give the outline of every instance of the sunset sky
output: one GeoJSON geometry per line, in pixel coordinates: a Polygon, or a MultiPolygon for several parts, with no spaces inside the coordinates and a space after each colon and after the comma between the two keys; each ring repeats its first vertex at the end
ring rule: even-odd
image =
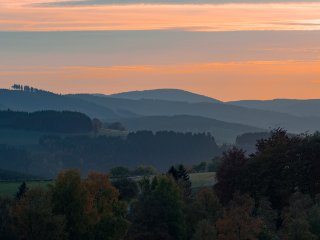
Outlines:
{"type": "Polygon", "coordinates": [[[178,0],[174,1],[162,0],[141,1],[135,0],[114,1],[110,0],[59,1],[49,0],[0,0],[0,87],[8,87],[14,83],[26,84],[60,93],[86,92],[91,93],[111,93],[135,90],[162,88],[178,88],[192,91],[225,101],[243,99],[305,98],[320,98],[320,1],[285,1],[281,2],[270,0],[261,1],[213,0],[178,0]]]}

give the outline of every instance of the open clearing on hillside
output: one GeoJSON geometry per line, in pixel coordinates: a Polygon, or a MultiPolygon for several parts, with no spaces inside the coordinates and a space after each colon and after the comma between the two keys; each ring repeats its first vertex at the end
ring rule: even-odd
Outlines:
{"type": "MultiPolygon", "coordinates": [[[[192,183],[192,188],[194,189],[198,189],[204,187],[210,187],[214,185],[215,181],[215,173],[211,172],[207,173],[194,173],[190,174],[190,179],[192,183]]],[[[0,182],[0,196],[5,196],[7,197],[14,196],[22,182],[20,181],[17,181],[13,182],[0,182]]],[[[26,181],[27,185],[28,188],[31,189],[37,187],[44,188],[48,188],[49,185],[53,183],[52,179],[47,181],[26,181]]]]}

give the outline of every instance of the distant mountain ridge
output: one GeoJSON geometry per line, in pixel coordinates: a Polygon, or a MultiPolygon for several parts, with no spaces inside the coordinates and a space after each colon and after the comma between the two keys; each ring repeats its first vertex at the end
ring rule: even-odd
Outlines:
{"type": "Polygon", "coordinates": [[[217,103],[203,102],[197,103],[177,102],[162,100],[153,100],[149,99],[131,100],[122,98],[100,97],[88,94],[71,95],[73,97],[97,104],[113,110],[113,111],[126,110],[133,112],[141,116],[166,116],[185,115],[205,117],[222,121],[247,125],[258,128],[267,129],[271,129],[281,127],[286,129],[294,133],[299,133],[307,131],[315,131],[320,129],[320,118],[316,117],[309,118],[296,116],[285,113],[263,110],[248,108],[225,103],[217,103]]]}
{"type": "Polygon", "coordinates": [[[65,96],[43,91],[34,92],[18,91],[16,90],[0,89],[0,105],[4,105],[6,109],[9,109],[17,111],[23,111],[30,112],[46,110],[54,110],[61,111],[65,110],[82,112],[92,117],[98,117],[104,119],[115,119],[121,117],[121,115],[119,115],[110,109],[96,104],[79,99],[75,99],[65,96]]]}
{"type": "Polygon", "coordinates": [[[297,116],[301,116],[310,117],[315,116],[320,117],[320,99],[309,99],[305,100],[287,99],[275,99],[273,100],[245,100],[229,102],[228,103],[233,105],[238,106],[257,109],[264,110],[274,111],[291,114],[297,116]]]}
{"type": "Polygon", "coordinates": [[[162,100],[178,102],[184,102],[195,103],[204,102],[219,103],[222,101],[205,96],[187,91],[178,89],[152,89],[154,90],[133,91],[125,92],[114,94],[108,95],[108,96],[116,98],[121,98],[133,100],[140,100],[144,99],[157,100],[162,100]]]}
{"type": "Polygon", "coordinates": [[[250,127],[252,130],[261,129],[268,130],[280,127],[286,129],[292,133],[312,132],[320,130],[320,117],[318,103],[320,100],[305,100],[307,101],[293,100],[253,101],[223,102],[210,98],[181,90],[171,89],[166,89],[150,90],[139,92],[130,92],[112,95],[88,94],[75,94],[61,95],[39,90],[35,92],[16,90],[0,89],[0,105],[7,109],[30,112],[45,110],[54,110],[61,111],[65,110],[82,112],[92,118],[98,118],[103,122],[122,121],[128,124],[129,128],[135,129],[142,121],[150,130],[154,129],[169,130],[174,129],[184,131],[188,129],[194,132],[199,131],[204,132],[205,128],[201,124],[218,132],[230,128],[229,131],[225,130],[225,138],[221,135],[220,139],[224,139],[228,138],[236,132],[243,133],[239,125],[250,127]],[[220,124],[221,121],[227,124],[235,124],[233,127],[220,124]],[[178,126],[178,119],[183,127],[178,126]],[[179,115],[186,116],[182,118],[176,117],[179,115]],[[155,93],[154,98],[152,93],[155,93]]]}
{"type": "MultiPolygon", "coordinates": [[[[308,99],[304,100],[292,99],[275,99],[271,100],[245,100],[225,102],[225,103],[246,108],[284,113],[300,117],[320,117],[320,99],[308,99]]],[[[134,100],[141,100],[145,99],[152,100],[161,100],[178,102],[199,103],[205,102],[212,103],[224,103],[221,101],[213,98],[190,92],[184,90],[174,89],[153,89],[155,90],[132,91],[108,95],[107,96],[118,98],[134,100]]]]}
{"type": "Polygon", "coordinates": [[[234,143],[237,136],[250,132],[263,132],[264,130],[257,128],[245,125],[226,122],[208,118],[198,116],[179,115],[175,116],[151,116],[135,118],[127,119],[120,120],[126,127],[129,131],[150,130],[154,132],[166,130],[180,132],[205,133],[210,133],[215,139],[219,144],[226,143],[234,143]]]}

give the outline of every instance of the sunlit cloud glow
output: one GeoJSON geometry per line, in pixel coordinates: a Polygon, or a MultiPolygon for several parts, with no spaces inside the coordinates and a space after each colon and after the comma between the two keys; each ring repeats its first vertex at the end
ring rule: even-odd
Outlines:
{"type": "Polygon", "coordinates": [[[159,88],[180,88],[197,92],[223,100],[252,99],[293,98],[318,98],[320,90],[319,78],[320,74],[320,61],[247,61],[245,62],[231,62],[221,63],[217,62],[209,63],[201,63],[178,65],[147,65],[125,66],[90,66],[48,67],[47,66],[27,67],[12,67],[0,68],[0,81],[2,86],[8,86],[15,82],[29,84],[61,93],[80,92],[88,92],[95,93],[98,91],[104,93],[111,93],[125,91],[159,88]]]}
{"type": "Polygon", "coordinates": [[[167,29],[191,31],[229,31],[252,30],[320,30],[320,3],[280,3],[250,4],[246,3],[236,4],[130,4],[114,5],[82,6],[72,7],[68,6],[52,7],[35,7],[31,5],[31,1],[20,1],[20,4],[1,3],[4,5],[0,8],[0,31],[72,31],[95,30],[160,30],[167,29]]]}
{"type": "Polygon", "coordinates": [[[112,0],[61,1],[53,0],[28,0],[0,1],[0,87],[7,87],[14,83],[26,84],[60,93],[95,92],[107,93],[158,88],[178,88],[200,93],[223,100],[287,98],[320,98],[320,2],[300,2],[293,0],[280,3],[273,0],[264,0],[257,4],[258,0],[221,0],[219,5],[217,0],[200,0],[198,5],[189,0],[181,0],[181,5],[173,2],[165,4],[165,0],[152,0],[151,4],[141,4],[141,0],[125,0],[118,4],[112,0]]]}

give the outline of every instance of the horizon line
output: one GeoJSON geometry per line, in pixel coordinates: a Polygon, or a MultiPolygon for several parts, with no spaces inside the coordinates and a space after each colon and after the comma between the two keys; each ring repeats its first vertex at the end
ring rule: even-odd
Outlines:
{"type": "MultiPolygon", "coordinates": [[[[320,98],[282,98],[280,97],[268,99],[269,98],[263,99],[240,99],[228,101],[224,101],[204,94],[197,92],[186,90],[182,88],[154,88],[139,90],[138,89],[134,90],[119,92],[108,93],[94,92],[78,92],[60,93],[34,87],[35,88],[41,91],[45,91],[53,94],[65,96],[72,95],[82,95],[80,94],[89,95],[97,95],[96,97],[114,97],[112,95],[135,92],[155,91],[162,90],[166,90],[181,91],[205,97],[218,101],[222,103],[229,103],[243,101],[279,101],[283,100],[296,101],[307,101],[320,100],[320,98]]],[[[0,87],[0,90],[17,91],[24,91],[22,90],[15,90],[11,88],[11,86],[6,88],[4,87],[0,87]]],[[[175,102],[176,101],[170,100],[161,99],[153,98],[140,98],[143,99],[150,99],[167,101],[171,101],[175,102]]],[[[34,86],[25,85],[17,83],[14,83],[19,85],[32,87],[34,86]]],[[[130,100],[141,100],[139,99],[130,99],[128,98],[130,100]]]]}

